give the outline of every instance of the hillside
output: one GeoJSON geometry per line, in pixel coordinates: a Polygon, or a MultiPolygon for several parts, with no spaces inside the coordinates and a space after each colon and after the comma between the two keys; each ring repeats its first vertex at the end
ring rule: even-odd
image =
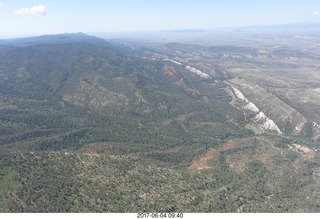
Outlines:
{"type": "MultiPolygon", "coordinates": [[[[285,91],[294,83],[299,84],[298,78],[274,82],[272,76],[264,77],[255,73],[265,65],[269,56],[255,48],[230,46],[212,47],[174,43],[150,46],[107,41],[83,34],[65,34],[7,41],[0,41],[0,73],[0,212],[227,212],[318,212],[320,208],[318,192],[320,160],[318,149],[320,120],[316,110],[317,96],[304,95],[311,99],[305,108],[295,99],[298,91],[293,90],[290,97],[285,91]],[[249,65],[252,71],[247,71],[249,65]]],[[[276,56],[270,66],[279,70],[277,63],[289,65],[287,59],[278,60],[279,56],[289,56],[283,51],[271,51],[276,56]]],[[[306,52],[296,53],[311,64],[319,56],[306,52]]],[[[318,85],[310,73],[310,78],[305,84],[312,83],[312,90],[318,85]]],[[[305,64],[304,69],[316,68],[317,63],[312,66],[305,64]]],[[[289,77],[282,73],[281,78],[289,77]]]]}

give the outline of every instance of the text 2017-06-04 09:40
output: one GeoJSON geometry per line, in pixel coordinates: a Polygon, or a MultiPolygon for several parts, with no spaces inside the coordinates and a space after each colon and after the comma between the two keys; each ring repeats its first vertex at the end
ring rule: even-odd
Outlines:
{"type": "Polygon", "coordinates": [[[142,218],[140,219],[147,218],[170,218],[168,219],[173,218],[171,219],[175,218],[179,218],[179,219],[183,218],[183,213],[138,213],[137,216],[137,218],[142,218]]]}

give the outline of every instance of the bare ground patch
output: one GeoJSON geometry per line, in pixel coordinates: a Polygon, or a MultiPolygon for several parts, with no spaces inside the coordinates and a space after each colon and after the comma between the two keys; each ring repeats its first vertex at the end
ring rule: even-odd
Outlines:
{"type": "Polygon", "coordinates": [[[222,152],[225,151],[232,149],[236,147],[239,141],[238,139],[235,139],[231,140],[220,148],[214,148],[209,150],[202,156],[194,160],[189,167],[189,169],[190,171],[195,170],[200,170],[212,168],[214,167],[210,166],[209,167],[208,161],[212,159],[222,152]]]}

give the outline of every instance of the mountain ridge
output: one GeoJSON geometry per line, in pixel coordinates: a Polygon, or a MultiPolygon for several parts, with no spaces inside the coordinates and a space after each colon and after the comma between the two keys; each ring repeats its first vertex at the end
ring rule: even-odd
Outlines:
{"type": "Polygon", "coordinates": [[[21,38],[7,39],[0,40],[0,45],[3,46],[27,46],[41,44],[56,44],[60,43],[77,42],[83,42],[102,43],[104,40],[94,36],[91,36],[81,32],[77,33],[68,33],[51,35],[47,35],[28,37],[21,38]]]}

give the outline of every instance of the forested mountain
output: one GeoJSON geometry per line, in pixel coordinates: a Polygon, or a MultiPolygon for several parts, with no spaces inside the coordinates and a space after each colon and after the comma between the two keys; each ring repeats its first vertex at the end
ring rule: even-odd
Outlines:
{"type": "MultiPolygon", "coordinates": [[[[0,212],[7,212],[230,212],[316,212],[320,211],[319,189],[320,163],[318,149],[320,128],[316,111],[297,107],[281,95],[282,89],[272,93],[266,86],[267,80],[261,84],[239,77],[240,71],[223,64],[228,59],[230,65],[244,60],[236,54],[266,54],[254,48],[240,47],[207,47],[173,43],[148,47],[113,42],[80,33],[0,41],[0,212]],[[213,58],[216,62],[210,65],[198,57],[213,58]],[[272,105],[267,105],[262,100],[267,94],[272,105]],[[271,111],[276,106],[281,106],[279,110],[271,111]],[[289,112],[289,116],[283,117],[284,112],[289,112]]],[[[290,56],[284,51],[276,50],[270,56],[290,56]]],[[[316,59],[316,55],[298,53],[309,60],[316,59]]],[[[249,64],[252,57],[245,56],[249,64]]]]}

